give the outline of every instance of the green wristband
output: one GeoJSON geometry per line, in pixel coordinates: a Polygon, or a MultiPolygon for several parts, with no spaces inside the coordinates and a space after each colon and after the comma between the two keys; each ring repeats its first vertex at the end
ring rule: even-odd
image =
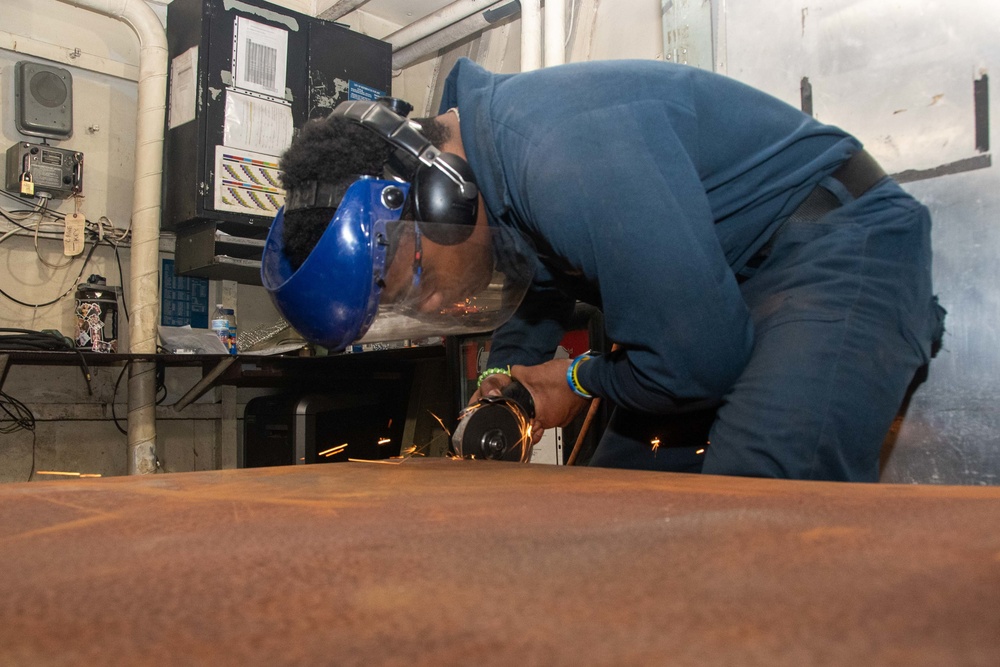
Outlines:
{"type": "Polygon", "coordinates": [[[477,383],[477,389],[480,387],[485,378],[491,375],[497,374],[501,374],[509,376],[511,375],[509,367],[505,369],[503,368],[490,368],[485,370],[478,376],[477,383]]]}

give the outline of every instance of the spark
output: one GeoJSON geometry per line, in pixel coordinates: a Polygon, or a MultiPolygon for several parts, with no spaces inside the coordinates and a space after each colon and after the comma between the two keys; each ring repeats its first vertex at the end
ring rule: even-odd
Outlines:
{"type": "Polygon", "coordinates": [[[651,441],[652,450],[655,452],[659,447],[661,443],[661,441],[659,437],[654,437],[651,441]]]}
{"type": "Polygon", "coordinates": [[[511,411],[517,420],[520,437],[515,446],[520,446],[521,450],[520,462],[525,463],[530,462],[533,445],[532,438],[532,425],[518,404],[510,400],[511,411]]]}
{"type": "Polygon", "coordinates": [[[424,454],[421,450],[425,449],[428,445],[427,444],[418,447],[415,443],[401,452],[404,455],[400,458],[408,458],[414,456],[424,456],[424,454]]]}
{"type": "Polygon", "coordinates": [[[348,462],[359,462],[398,465],[415,456],[426,456],[422,451],[428,447],[430,443],[419,446],[414,444],[402,451],[400,456],[392,456],[387,459],[362,459],[348,458],[348,462]]]}
{"type": "Polygon", "coordinates": [[[384,446],[390,443],[392,439],[385,437],[378,439],[377,444],[379,446],[384,446]]]}
{"type": "Polygon", "coordinates": [[[704,447],[700,449],[699,449],[694,453],[701,455],[699,454],[703,454],[705,451],[704,447]]]}
{"type": "Polygon", "coordinates": [[[521,436],[519,441],[522,451],[520,462],[524,463],[530,461],[533,446],[532,439],[532,425],[525,420],[525,422],[521,429],[521,436]]]}
{"type": "Polygon", "coordinates": [[[348,443],[343,443],[343,444],[333,447],[318,453],[317,456],[324,456],[329,457],[342,452],[348,447],[348,443]]]}
{"type": "Polygon", "coordinates": [[[441,427],[450,438],[452,434],[445,425],[441,418],[429,410],[428,411],[430,415],[439,423],[441,427]]]}
{"type": "Polygon", "coordinates": [[[41,475],[67,476],[71,477],[90,478],[95,478],[102,477],[102,474],[96,473],[83,473],[72,471],[37,471],[36,474],[41,475]]]}

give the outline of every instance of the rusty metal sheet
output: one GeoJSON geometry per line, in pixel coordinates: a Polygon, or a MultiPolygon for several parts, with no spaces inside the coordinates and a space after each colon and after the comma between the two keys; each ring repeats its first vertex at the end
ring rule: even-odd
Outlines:
{"type": "Polygon", "coordinates": [[[1000,488],[832,484],[714,477],[471,461],[407,461],[399,465],[356,463],[5,485],[0,488],[0,664],[533,665],[725,664],[758,665],[1000,665],[1000,488]]]}

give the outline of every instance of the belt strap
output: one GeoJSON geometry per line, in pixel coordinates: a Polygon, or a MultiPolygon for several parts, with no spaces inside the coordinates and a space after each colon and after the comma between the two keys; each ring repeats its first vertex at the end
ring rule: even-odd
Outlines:
{"type": "Polygon", "coordinates": [[[859,198],[887,174],[879,165],[864,149],[853,155],[831,174],[833,178],[841,182],[854,198],[859,198]]]}
{"type": "MultiPolygon", "coordinates": [[[[745,269],[750,269],[751,273],[764,262],[771,252],[776,239],[787,224],[794,222],[813,222],[842,205],[840,201],[832,192],[818,185],[810,193],[779,227],[767,242],[747,263],[745,269]]],[[[832,173],[831,177],[840,182],[855,199],[861,196],[887,175],[877,162],[863,149],[853,155],[832,173]]],[[[750,276],[742,272],[736,277],[742,281],[750,276]]]]}

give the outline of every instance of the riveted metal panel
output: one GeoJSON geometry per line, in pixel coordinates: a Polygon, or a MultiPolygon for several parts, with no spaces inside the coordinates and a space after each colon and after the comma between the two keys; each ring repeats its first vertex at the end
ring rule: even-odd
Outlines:
{"type": "Polygon", "coordinates": [[[854,133],[885,168],[930,209],[934,219],[935,287],[949,313],[944,348],[930,367],[928,380],[917,389],[884,454],[883,481],[978,484],[1000,484],[1000,307],[1000,270],[996,259],[1000,252],[1000,184],[990,151],[989,128],[997,123],[996,104],[990,105],[989,75],[1000,59],[996,28],[1000,23],[1000,4],[987,0],[942,3],[929,0],[890,2],[843,0],[815,3],[804,0],[722,1],[725,42],[719,47],[728,75],[762,89],[800,108],[810,96],[814,117],[854,133]]]}

